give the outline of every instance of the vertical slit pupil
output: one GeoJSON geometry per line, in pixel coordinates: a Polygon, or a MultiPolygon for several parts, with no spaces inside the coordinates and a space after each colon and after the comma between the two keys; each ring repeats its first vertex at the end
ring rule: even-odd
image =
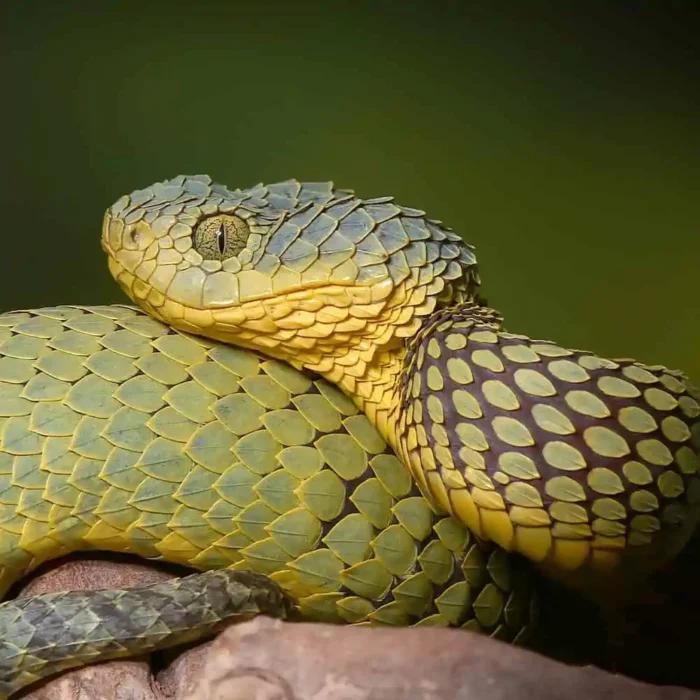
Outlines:
{"type": "Polygon", "coordinates": [[[220,254],[223,254],[226,246],[226,235],[223,223],[221,223],[218,228],[216,233],[217,243],[220,254]]]}

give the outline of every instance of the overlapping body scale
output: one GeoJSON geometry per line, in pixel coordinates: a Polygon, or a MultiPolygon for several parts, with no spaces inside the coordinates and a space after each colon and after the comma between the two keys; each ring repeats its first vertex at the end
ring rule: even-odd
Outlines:
{"type": "Polygon", "coordinates": [[[177,332],[128,306],[62,306],[0,315],[0,580],[4,589],[43,561],[79,550],[110,550],[179,563],[203,570],[227,567],[266,574],[296,599],[307,619],[354,623],[461,625],[511,641],[522,637],[531,619],[531,591],[528,567],[493,545],[481,542],[456,520],[434,512],[403,465],[351,400],[324,380],[247,351],[177,332]]]}

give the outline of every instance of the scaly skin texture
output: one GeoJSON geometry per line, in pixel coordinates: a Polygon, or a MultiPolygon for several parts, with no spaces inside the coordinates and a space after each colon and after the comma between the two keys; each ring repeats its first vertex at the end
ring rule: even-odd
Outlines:
{"type": "Polygon", "coordinates": [[[473,251],[456,234],[420,211],[396,205],[391,198],[363,200],[330,184],[287,182],[232,191],[204,176],[179,177],[122,197],[105,214],[102,241],[113,275],[133,300],[153,316],[189,332],[256,349],[297,366],[312,369],[340,386],[366,413],[435,503],[457,517],[473,531],[536,561],[550,574],[568,581],[599,599],[619,592],[666,562],[684,546],[699,516],[700,395],[680,373],[629,361],[612,361],[502,331],[499,314],[472,304],[478,281],[473,251]]]}
{"type": "MultiPolygon", "coordinates": [[[[183,564],[202,570],[230,567],[235,575],[250,571],[270,576],[273,588],[254,578],[230,583],[239,593],[225,614],[249,613],[253,604],[273,613],[274,582],[293,597],[305,619],[362,624],[461,626],[509,641],[524,640],[533,620],[531,573],[526,563],[475,537],[457,520],[433,511],[407,471],[355,404],[325,380],[245,350],[177,332],[129,306],[63,306],[0,314],[0,586],[2,590],[46,560],[80,550],[110,550],[183,564]]],[[[0,694],[70,666],[188,640],[182,625],[200,636],[213,631],[221,616],[200,605],[224,579],[208,578],[185,586],[175,583],[141,593],[110,592],[64,595],[0,604],[0,694]],[[52,621],[70,617],[77,601],[86,607],[67,629],[40,621],[36,610],[51,610],[52,621]],[[189,595],[194,602],[193,613],[181,621],[182,604],[189,595]],[[157,595],[159,618],[155,628],[150,606],[157,595]],[[133,600],[120,614],[110,601],[133,600]],[[86,646],[75,647],[83,633],[86,646]]]]}
{"type": "Polygon", "coordinates": [[[210,636],[218,632],[228,623],[263,614],[285,617],[292,610],[291,601],[286,600],[279,588],[264,576],[241,571],[223,570],[194,575],[155,585],[134,588],[84,592],[69,591],[24,598],[0,606],[0,697],[6,697],[27,685],[52,674],[92,662],[133,656],[210,636]]]}

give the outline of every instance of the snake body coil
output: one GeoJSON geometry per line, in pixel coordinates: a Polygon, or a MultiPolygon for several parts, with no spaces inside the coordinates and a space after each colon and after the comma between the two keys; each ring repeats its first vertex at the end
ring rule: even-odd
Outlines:
{"type": "MultiPolygon", "coordinates": [[[[307,618],[359,624],[440,624],[480,630],[510,642],[525,639],[533,619],[529,570],[514,552],[530,559],[544,571],[607,603],[673,558],[690,538],[700,513],[700,394],[680,372],[627,360],[612,360],[504,331],[500,315],[474,301],[479,281],[473,250],[446,226],[386,197],[366,200],[326,183],[286,182],[233,191],[202,176],[181,176],[123,196],[106,211],[101,240],[114,278],[149,317],[127,307],[63,307],[7,314],[0,319],[0,578],[3,588],[46,559],[79,549],[117,550],[207,569],[232,568],[222,579],[238,586],[242,614],[261,608],[285,612],[284,590],[307,618]],[[274,583],[235,580],[243,570],[265,575],[274,583]]],[[[23,633],[1,660],[10,690],[78,658],[64,643],[81,632],[33,624],[42,605],[58,620],[65,596],[0,607],[0,625],[21,619],[23,633]]],[[[182,620],[162,615],[160,640],[147,639],[149,588],[138,593],[110,592],[81,601],[94,628],[84,638],[103,640],[93,654],[125,653],[124,635],[140,650],[178,641],[182,620]],[[112,601],[124,599],[143,611],[126,622],[112,601]]],[[[202,608],[204,632],[222,619],[202,608]]],[[[179,583],[157,593],[177,602],[179,583]]],[[[208,586],[206,576],[192,581],[200,593],[208,586]]]]}
{"type": "Polygon", "coordinates": [[[0,604],[0,695],[67,667],[170,645],[213,632],[221,619],[249,613],[255,604],[270,614],[280,596],[258,579],[235,579],[249,571],[267,575],[292,595],[307,619],[355,623],[459,625],[511,641],[528,634],[532,601],[528,568],[492,545],[480,541],[455,519],[434,513],[392,451],[348,398],[323,380],[247,351],[179,333],[131,308],[62,306],[0,315],[0,578],[3,590],[45,560],[79,550],[110,550],[183,564],[202,570],[232,567],[233,580],[194,577],[187,585],[174,582],[134,592],[56,594],[0,604]],[[238,592],[230,603],[208,612],[205,604],[224,584],[238,592]],[[187,599],[192,610],[183,620],[187,599]]]}
{"type": "Polygon", "coordinates": [[[189,332],[243,346],[320,373],[351,396],[393,448],[432,502],[462,521],[473,532],[537,562],[544,571],[578,587],[599,600],[608,600],[673,558],[690,537],[700,514],[700,395],[681,373],[628,360],[610,360],[504,331],[500,315],[473,303],[479,279],[472,249],[451,230],[418,210],[399,206],[390,198],[364,200],[329,183],[285,182],[232,191],[205,176],[179,177],[124,196],[105,213],[102,242],[113,274],[127,293],[149,314],[189,332]]]}

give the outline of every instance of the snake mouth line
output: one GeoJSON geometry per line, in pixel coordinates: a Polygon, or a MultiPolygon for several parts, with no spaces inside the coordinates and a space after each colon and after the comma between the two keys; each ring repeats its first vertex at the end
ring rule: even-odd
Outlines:
{"type": "MultiPolygon", "coordinates": [[[[259,295],[248,298],[243,303],[247,304],[252,302],[257,303],[273,300],[277,301],[285,297],[309,290],[324,290],[337,288],[352,289],[363,288],[368,289],[375,285],[357,283],[342,281],[334,281],[332,285],[322,281],[309,281],[295,287],[291,287],[283,294],[273,292],[259,295]]],[[[112,249],[103,241],[102,248],[110,257],[110,264],[120,268],[113,275],[129,294],[132,286],[120,280],[120,276],[128,276],[149,287],[149,291],[158,291],[148,281],[131,272],[114,258],[112,249]]],[[[194,306],[178,302],[180,307],[193,311],[215,311],[230,308],[235,308],[240,305],[236,303],[206,306],[194,306]]]]}

